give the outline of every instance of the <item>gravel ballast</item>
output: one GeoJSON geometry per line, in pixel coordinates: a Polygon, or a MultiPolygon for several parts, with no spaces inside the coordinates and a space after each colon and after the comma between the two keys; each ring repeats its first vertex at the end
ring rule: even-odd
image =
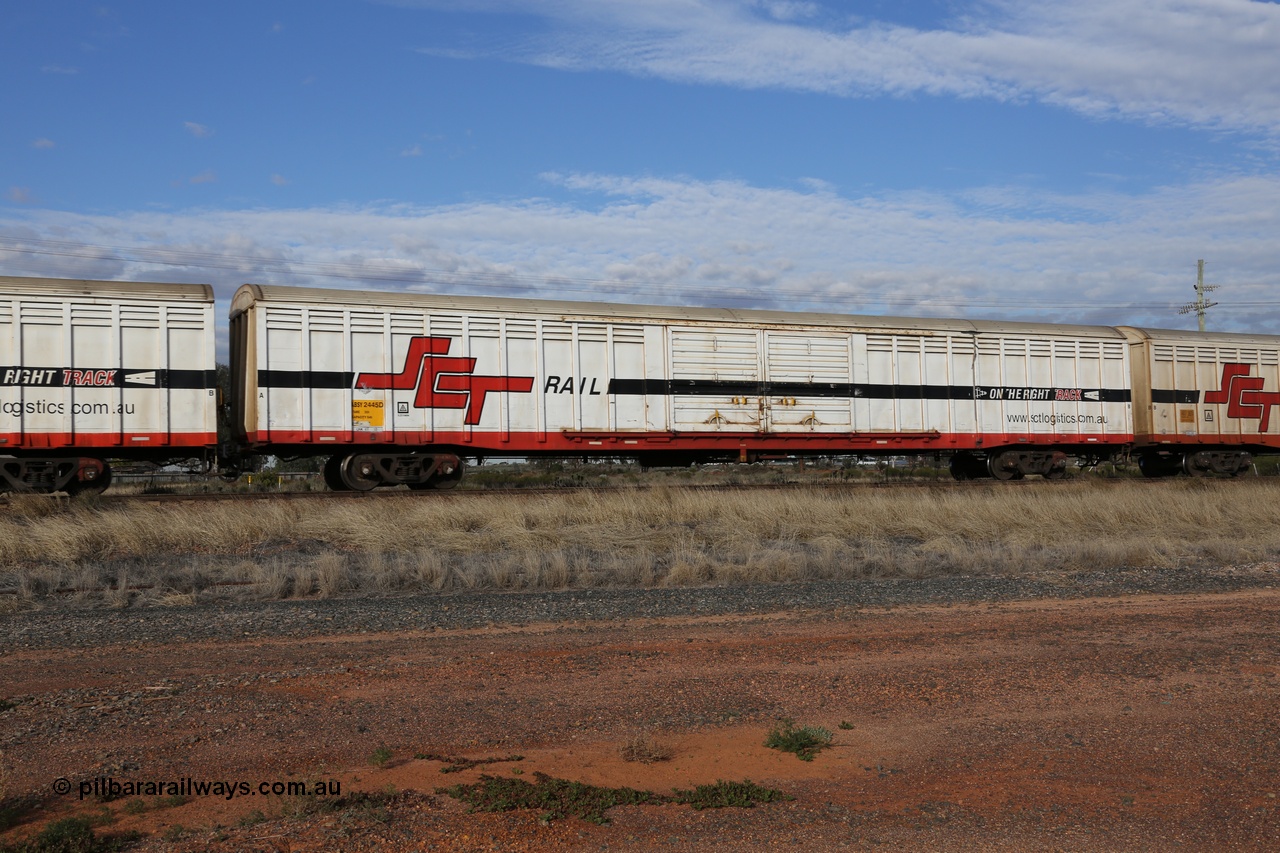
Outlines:
{"type": "Polygon", "coordinates": [[[476,592],[385,597],[353,597],[256,602],[226,602],[165,607],[80,609],[72,602],[35,611],[14,612],[0,618],[0,645],[9,650],[63,648],[154,642],[174,642],[477,628],[495,625],[526,625],[664,618],[746,615],[793,611],[829,612],[847,609],[1095,597],[1117,597],[1144,594],[1175,595],[1269,588],[1275,583],[1280,567],[1267,566],[1118,569],[1044,577],[985,577],[963,576],[922,579],[873,579],[687,588],[604,588],[538,592],[476,592]]]}

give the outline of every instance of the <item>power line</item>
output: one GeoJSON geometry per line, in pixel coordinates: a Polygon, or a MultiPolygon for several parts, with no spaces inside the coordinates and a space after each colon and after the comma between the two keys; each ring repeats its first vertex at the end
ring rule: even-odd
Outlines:
{"type": "Polygon", "coordinates": [[[1203,333],[1206,329],[1206,315],[1208,309],[1220,303],[1206,301],[1206,294],[1219,289],[1220,285],[1204,285],[1204,271],[1205,261],[1201,258],[1197,263],[1198,269],[1197,282],[1194,288],[1197,295],[1196,302],[1182,305],[1178,310],[1178,314],[1187,314],[1193,311],[1197,314],[1199,331],[1203,333]]]}

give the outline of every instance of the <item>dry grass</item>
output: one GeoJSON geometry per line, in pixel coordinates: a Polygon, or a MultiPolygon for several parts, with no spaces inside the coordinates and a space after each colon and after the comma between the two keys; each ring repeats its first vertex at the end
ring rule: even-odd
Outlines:
{"type": "Polygon", "coordinates": [[[174,604],[232,595],[277,598],[477,589],[554,589],[602,586],[678,586],[882,577],[922,578],[961,574],[1003,574],[1099,568],[1257,562],[1280,556],[1280,480],[1107,482],[940,488],[712,492],[670,488],[439,500],[413,495],[375,500],[88,506],[45,499],[14,501],[0,519],[0,590],[11,590],[21,606],[34,606],[53,597],[119,606],[140,599],[174,604]]]}
{"type": "Polygon", "coordinates": [[[671,760],[676,752],[671,746],[647,733],[642,733],[634,736],[625,742],[620,748],[620,756],[625,761],[649,764],[671,760]]]}

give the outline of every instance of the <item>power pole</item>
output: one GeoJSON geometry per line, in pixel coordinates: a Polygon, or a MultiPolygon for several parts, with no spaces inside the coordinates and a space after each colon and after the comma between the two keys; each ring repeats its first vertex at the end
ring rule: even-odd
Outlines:
{"type": "Polygon", "coordinates": [[[1206,315],[1208,309],[1220,304],[1216,302],[1210,302],[1206,300],[1206,294],[1219,289],[1219,285],[1204,285],[1204,271],[1205,261],[1202,259],[1197,262],[1198,268],[1197,282],[1195,286],[1197,297],[1195,302],[1184,305],[1178,309],[1178,314],[1187,314],[1193,312],[1197,313],[1199,330],[1202,334],[1206,329],[1206,315]]]}

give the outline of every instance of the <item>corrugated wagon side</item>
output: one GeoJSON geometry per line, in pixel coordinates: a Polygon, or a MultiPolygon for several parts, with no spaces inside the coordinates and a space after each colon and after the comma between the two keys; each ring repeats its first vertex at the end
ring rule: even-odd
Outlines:
{"type": "Polygon", "coordinates": [[[934,452],[952,457],[956,476],[1057,475],[1065,470],[1067,453],[1105,459],[1132,441],[1128,349],[1122,335],[1106,327],[1012,324],[345,291],[245,285],[234,297],[231,321],[235,424],[248,447],[275,453],[328,455],[327,478],[333,488],[364,489],[397,482],[423,488],[453,485],[464,457],[562,455],[629,456],[651,464],[753,459],[770,454],[808,455],[934,452]]]}
{"type": "Polygon", "coordinates": [[[1196,333],[1183,331],[1121,327],[1130,342],[1134,375],[1135,452],[1144,475],[1155,477],[1175,475],[1237,474],[1249,469],[1253,453],[1274,453],[1280,450],[1280,337],[1224,333],[1196,333]]]}
{"type": "Polygon", "coordinates": [[[170,460],[212,456],[216,448],[215,327],[212,289],[205,285],[135,283],[0,277],[0,489],[82,492],[104,490],[110,481],[109,459],[170,460]]]}

